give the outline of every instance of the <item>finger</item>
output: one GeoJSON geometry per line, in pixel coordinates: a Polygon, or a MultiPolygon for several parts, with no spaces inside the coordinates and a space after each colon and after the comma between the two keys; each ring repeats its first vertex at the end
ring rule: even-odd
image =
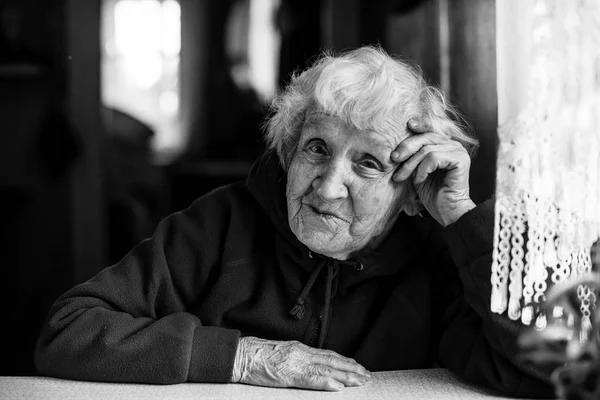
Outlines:
{"type": "Polygon", "coordinates": [[[439,153],[429,153],[419,165],[417,168],[414,179],[414,185],[417,186],[423,183],[427,178],[430,174],[437,170],[448,170],[456,167],[456,161],[448,157],[447,158],[447,154],[442,155],[439,153]]]}
{"type": "Polygon", "coordinates": [[[292,384],[292,386],[304,389],[320,390],[331,391],[339,391],[344,388],[344,384],[338,381],[331,377],[324,376],[312,374],[308,374],[304,375],[298,375],[292,384]]]}
{"type": "Polygon", "coordinates": [[[345,357],[334,351],[326,349],[320,349],[309,346],[304,344],[300,342],[296,342],[296,346],[298,351],[302,352],[307,353],[311,356],[311,362],[318,363],[328,364],[321,362],[327,359],[336,359],[340,362],[347,363],[356,363],[356,361],[350,358],[345,357]]]}
{"type": "Polygon", "coordinates": [[[361,386],[365,384],[369,379],[364,375],[352,372],[342,371],[336,369],[325,365],[315,364],[309,367],[309,373],[314,375],[318,375],[328,377],[332,377],[337,381],[342,383],[346,386],[361,386]]]}
{"type": "Polygon", "coordinates": [[[427,116],[415,116],[411,117],[407,123],[407,126],[409,130],[417,134],[419,134],[433,131],[433,125],[431,119],[427,116]]]}
{"type": "Polygon", "coordinates": [[[317,357],[327,358],[330,357],[335,358],[343,362],[358,364],[354,359],[344,356],[332,350],[326,349],[322,349],[316,348],[301,344],[308,352],[317,357]]]}
{"type": "Polygon", "coordinates": [[[353,359],[342,356],[337,353],[330,350],[319,350],[314,356],[312,362],[316,364],[320,364],[334,368],[341,371],[351,372],[359,374],[367,377],[371,376],[370,372],[365,368],[353,359]]]}
{"type": "Polygon", "coordinates": [[[445,180],[448,185],[460,184],[464,179],[468,179],[468,173],[470,166],[470,159],[464,148],[458,142],[452,141],[451,148],[445,147],[438,147],[444,151],[431,151],[425,156],[415,171],[413,183],[418,186],[427,179],[428,175],[437,170],[445,170],[445,180]]]}
{"type": "Polygon", "coordinates": [[[391,154],[391,158],[392,162],[400,163],[405,161],[418,151],[425,145],[430,145],[448,143],[452,141],[450,139],[442,135],[431,132],[410,136],[402,141],[394,150],[391,154]]]}
{"type": "Polygon", "coordinates": [[[446,144],[440,145],[424,145],[398,168],[395,172],[392,179],[397,182],[402,182],[409,178],[417,168],[422,161],[430,154],[434,152],[445,152],[454,151],[453,147],[446,144]]]}

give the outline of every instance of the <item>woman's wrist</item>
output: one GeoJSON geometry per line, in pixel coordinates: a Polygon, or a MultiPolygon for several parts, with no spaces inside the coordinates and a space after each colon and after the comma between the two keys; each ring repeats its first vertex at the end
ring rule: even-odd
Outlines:
{"type": "Polygon", "coordinates": [[[244,367],[246,350],[246,346],[247,338],[244,337],[239,339],[235,357],[232,375],[231,382],[233,383],[237,383],[241,381],[243,376],[244,367]]]}
{"type": "Polygon", "coordinates": [[[465,214],[476,207],[475,203],[470,199],[463,201],[440,217],[442,220],[442,225],[445,227],[452,224],[462,217],[465,214]]]}

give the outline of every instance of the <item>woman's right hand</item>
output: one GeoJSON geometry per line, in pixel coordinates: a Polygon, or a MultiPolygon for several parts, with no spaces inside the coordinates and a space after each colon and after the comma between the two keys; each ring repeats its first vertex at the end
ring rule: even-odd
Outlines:
{"type": "Polygon", "coordinates": [[[274,387],[294,387],[317,390],[338,391],[347,386],[361,386],[371,378],[371,374],[362,366],[352,359],[341,356],[333,351],[313,348],[296,341],[276,341],[260,339],[255,337],[245,337],[240,339],[235,360],[232,381],[254,385],[274,387]]]}

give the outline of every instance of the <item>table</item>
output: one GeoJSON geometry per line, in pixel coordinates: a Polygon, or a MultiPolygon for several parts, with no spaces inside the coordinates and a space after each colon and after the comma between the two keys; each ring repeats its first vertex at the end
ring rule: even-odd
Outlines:
{"type": "Polygon", "coordinates": [[[207,384],[189,383],[174,385],[153,385],[102,383],[73,381],[41,377],[0,377],[0,400],[64,400],[77,399],[102,400],[171,399],[175,400],[208,399],[291,399],[299,400],[306,399],[314,400],[357,399],[379,400],[388,399],[501,399],[506,398],[492,392],[466,384],[444,369],[429,369],[382,372],[374,373],[372,381],[361,387],[348,387],[339,392],[324,392],[294,389],[267,388],[238,384],[207,384]]]}

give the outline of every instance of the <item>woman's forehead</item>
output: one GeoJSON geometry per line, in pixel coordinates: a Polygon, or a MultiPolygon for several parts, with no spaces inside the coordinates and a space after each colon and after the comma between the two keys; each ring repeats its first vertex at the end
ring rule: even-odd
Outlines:
{"type": "Polygon", "coordinates": [[[316,134],[320,133],[333,132],[342,133],[354,136],[369,147],[384,148],[389,148],[390,152],[394,150],[400,142],[409,136],[406,128],[403,132],[392,131],[392,129],[383,129],[379,130],[367,129],[360,129],[350,124],[338,117],[321,111],[313,111],[306,114],[305,127],[312,127],[311,132],[316,134]]]}

